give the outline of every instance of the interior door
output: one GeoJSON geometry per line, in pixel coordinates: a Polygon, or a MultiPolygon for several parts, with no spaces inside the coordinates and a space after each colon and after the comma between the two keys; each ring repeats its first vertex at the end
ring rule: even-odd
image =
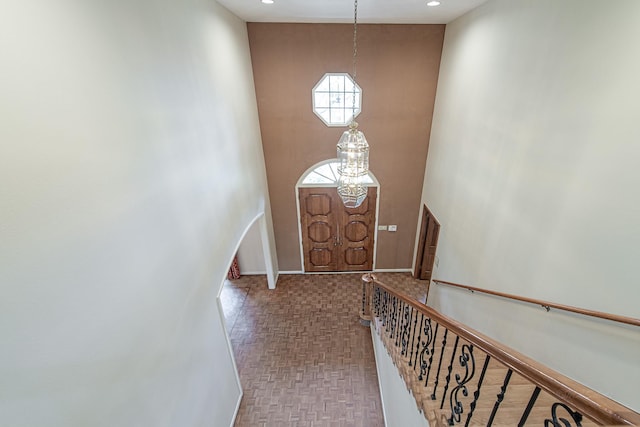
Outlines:
{"type": "Polygon", "coordinates": [[[316,188],[299,188],[299,195],[303,254],[305,271],[310,272],[335,271],[364,271],[373,269],[373,262],[376,200],[377,196],[377,189],[373,187],[368,188],[368,196],[358,208],[345,208],[335,187],[318,187],[316,188]]]}
{"type": "Polygon", "coordinates": [[[418,250],[414,272],[414,277],[423,280],[431,280],[433,269],[434,264],[440,225],[425,204],[424,205],[418,250]]]}

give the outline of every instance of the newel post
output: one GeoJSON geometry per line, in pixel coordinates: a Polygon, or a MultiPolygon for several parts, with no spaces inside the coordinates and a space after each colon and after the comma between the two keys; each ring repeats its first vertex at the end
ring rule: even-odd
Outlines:
{"type": "Polygon", "coordinates": [[[376,279],[375,275],[371,273],[365,273],[362,277],[362,304],[360,312],[360,317],[362,322],[370,322],[372,318],[371,313],[371,305],[373,290],[373,283],[376,279]]]}

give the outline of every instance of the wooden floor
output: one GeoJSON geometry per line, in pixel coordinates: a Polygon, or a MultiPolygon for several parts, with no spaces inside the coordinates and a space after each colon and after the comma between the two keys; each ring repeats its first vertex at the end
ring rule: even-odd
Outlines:
{"type": "MultiPolygon", "coordinates": [[[[361,274],[285,275],[279,277],[277,289],[268,291],[265,276],[244,276],[225,285],[221,297],[228,329],[240,375],[244,394],[235,423],[236,427],[307,426],[360,426],[375,427],[384,425],[376,370],[369,327],[360,326],[358,312],[361,302],[361,274]]],[[[424,301],[427,283],[413,280],[408,273],[384,273],[377,276],[384,282],[407,290],[418,299],[424,301]]]]}

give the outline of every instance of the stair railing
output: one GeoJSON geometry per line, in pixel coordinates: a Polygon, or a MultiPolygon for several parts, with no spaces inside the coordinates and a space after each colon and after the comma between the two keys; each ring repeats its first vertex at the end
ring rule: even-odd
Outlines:
{"type": "Polygon", "coordinates": [[[558,427],[604,425],[640,425],[640,414],[544,366],[506,346],[398,292],[381,282],[372,274],[365,274],[362,279],[363,285],[361,316],[364,320],[370,320],[416,401],[418,408],[429,421],[431,426],[476,425],[540,425],[558,427]]]}
{"type": "Polygon", "coordinates": [[[501,292],[484,289],[441,280],[433,279],[433,283],[465,289],[473,293],[477,292],[528,303],[540,306],[550,312],[551,308],[575,313],[583,315],[636,326],[640,326],[640,319],[618,315],[561,304],[551,302],[542,300],[515,295],[501,292]]]}

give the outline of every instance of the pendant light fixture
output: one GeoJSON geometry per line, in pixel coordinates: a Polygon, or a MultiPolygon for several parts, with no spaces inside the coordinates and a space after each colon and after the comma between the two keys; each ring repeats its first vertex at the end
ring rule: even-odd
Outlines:
{"type": "Polygon", "coordinates": [[[369,170],[369,146],[363,133],[358,130],[358,125],[355,121],[355,102],[356,96],[355,91],[357,70],[356,66],[357,56],[357,12],[358,0],[354,0],[354,7],[353,60],[353,74],[354,86],[352,113],[351,123],[348,130],[343,133],[337,145],[338,169],[339,178],[337,191],[346,207],[353,208],[360,206],[366,197],[367,193],[367,187],[362,184],[363,177],[367,175],[369,170]]]}

